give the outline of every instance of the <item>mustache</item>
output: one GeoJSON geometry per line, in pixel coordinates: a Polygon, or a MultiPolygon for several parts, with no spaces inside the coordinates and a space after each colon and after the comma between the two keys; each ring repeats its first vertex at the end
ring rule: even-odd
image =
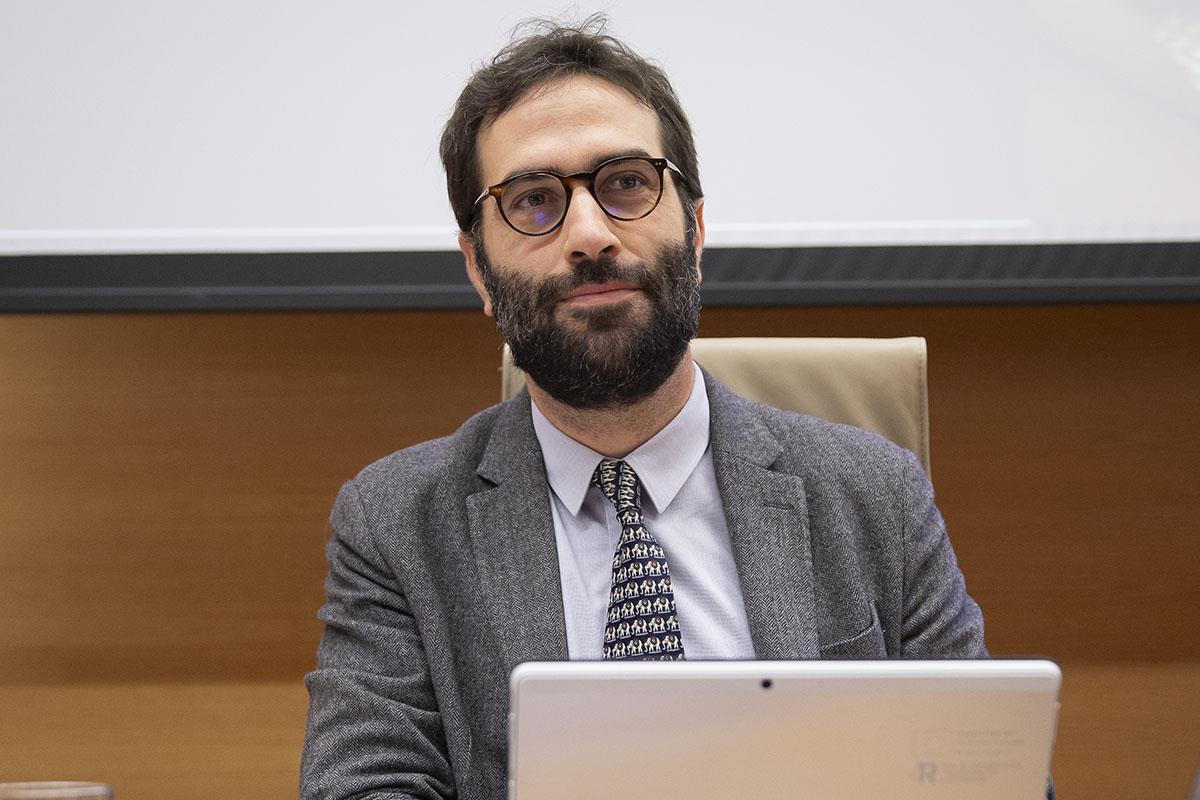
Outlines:
{"type": "Polygon", "coordinates": [[[548,309],[579,287],[590,284],[598,284],[617,281],[633,284],[654,298],[659,292],[659,283],[654,272],[645,263],[623,264],[610,255],[579,262],[569,274],[548,277],[542,280],[537,288],[537,306],[548,309]]]}

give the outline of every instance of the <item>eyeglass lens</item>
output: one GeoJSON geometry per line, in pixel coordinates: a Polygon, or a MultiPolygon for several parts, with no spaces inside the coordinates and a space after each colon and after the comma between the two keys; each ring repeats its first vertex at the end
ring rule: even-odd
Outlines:
{"type": "MultiPolygon", "coordinates": [[[[638,219],[650,213],[656,205],[661,195],[661,174],[653,164],[644,160],[633,158],[618,160],[605,165],[595,174],[593,194],[598,204],[612,217],[623,220],[638,219]]],[[[544,233],[557,225],[565,215],[568,199],[564,184],[557,176],[546,173],[535,173],[514,180],[506,185],[502,197],[502,209],[506,218],[512,226],[525,233],[534,235],[544,233]]]]}

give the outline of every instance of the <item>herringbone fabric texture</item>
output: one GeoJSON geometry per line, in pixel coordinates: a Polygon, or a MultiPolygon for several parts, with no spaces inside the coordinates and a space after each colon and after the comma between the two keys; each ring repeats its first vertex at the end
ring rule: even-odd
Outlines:
{"type": "Polygon", "coordinates": [[[592,481],[614,505],[622,532],[613,560],[613,573],[603,651],[604,660],[684,660],[684,650],[677,619],[675,602],[665,552],[645,527],[641,507],[641,484],[633,468],[624,461],[606,458],[599,463],[592,481]]]}

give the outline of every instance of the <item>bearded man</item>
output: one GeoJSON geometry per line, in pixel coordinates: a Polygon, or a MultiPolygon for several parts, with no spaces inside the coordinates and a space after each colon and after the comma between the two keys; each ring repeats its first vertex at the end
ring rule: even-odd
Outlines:
{"type": "Polygon", "coordinates": [[[967,595],[927,479],[912,455],[873,434],[756,404],[733,395],[694,364],[689,347],[698,325],[704,205],[691,128],[664,73],[590,22],[580,27],[548,27],[514,42],[471,78],[443,132],[441,151],[469,278],[527,376],[527,393],[471,417],[455,434],[384,457],[344,486],[333,508],[324,632],[317,669],[307,678],[312,703],[301,777],[304,798],[500,798],[506,794],[507,679],[522,661],[630,657],[662,659],[965,658],[985,656],[980,609],[967,595]]]}

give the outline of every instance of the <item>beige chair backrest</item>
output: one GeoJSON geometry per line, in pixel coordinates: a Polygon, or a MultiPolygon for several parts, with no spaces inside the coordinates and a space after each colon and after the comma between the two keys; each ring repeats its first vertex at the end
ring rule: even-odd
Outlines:
{"type": "MultiPolygon", "coordinates": [[[[781,408],[875,431],[916,454],[928,474],[930,469],[928,427],[926,344],[921,336],[889,339],[845,338],[697,338],[692,344],[694,359],[722,383],[744,397],[781,408]]],[[[506,344],[501,366],[502,400],[515,396],[524,385],[524,373],[512,364],[511,355],[506,344]]]]}

